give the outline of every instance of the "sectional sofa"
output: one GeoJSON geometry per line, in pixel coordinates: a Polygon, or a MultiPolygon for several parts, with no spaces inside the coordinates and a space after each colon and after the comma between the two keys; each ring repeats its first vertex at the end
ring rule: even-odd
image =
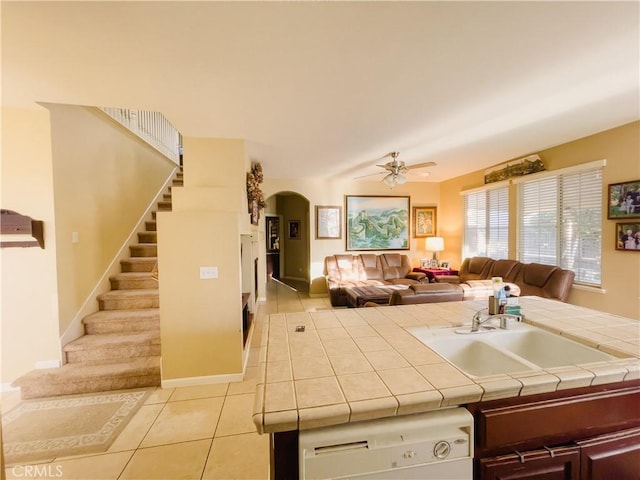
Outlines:
{"type": "Polygon", "coordinates": [[[403,285],[407,286],[428,282],[424,273],[418,272],[412,272],[412,267],[408,255],[396,253],[371,254],[338,254],[325,257],[324,262],[324,274],[329,295],[332,306],[349,306],[346,289],[354,287],[379,287],[403,285]]]}
{"type": "Polygon", "coordinates": [[[535,263],[526,264],[515,260],[495,260],[488,257],[472,257],[464,260],[457,276],[435,276],[435,282],[454,284],[459,286],[463,291],[463,299],[469,300],[486,298],[493,294],[491,277],[502,277],[503,281],[510,287],[510,294],[518,296],[538,296],[567,302],[575,277],[575,272],[554,266],[535,263]]]}

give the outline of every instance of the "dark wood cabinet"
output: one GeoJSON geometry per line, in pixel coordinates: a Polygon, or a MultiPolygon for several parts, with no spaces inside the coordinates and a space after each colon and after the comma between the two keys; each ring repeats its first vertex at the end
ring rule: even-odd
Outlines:
{"type": "Polygon", "coordinates": [[[640,476],[640,428],[637,428],[576,442],[581,450],[581,480],[638,480],[640,476]]]}
{"type": "Polygon", "coordinates": [[[554,450],[538,450],[527,452],[523,454],[513,454],[484,459],[479,462],[479,478],[486,480],[532,480],[536,479],[553,480],[580,480],[580,449],[576,447],[561,447],[554,450]]]}
{"type": "Polygon", "coordinates": [[[480,403],[467,406],[475,418],[475,462],[474,477],[478,480],[537,479],[551,480],[558,479],[587,480],[640,480],[640,387],[634,382],[633,387],[628,384],[615,387],[584,389],[508,400],[480,403]]]}

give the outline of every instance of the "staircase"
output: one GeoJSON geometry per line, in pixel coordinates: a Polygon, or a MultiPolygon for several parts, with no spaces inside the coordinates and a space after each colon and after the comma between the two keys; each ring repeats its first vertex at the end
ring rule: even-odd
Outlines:
{"type": "MultiPolygon", "coordinates": [[[[63,347],[66,363],[59,368],[33,370],[15,381],[12,385],[21,387],[21,397],[25,399],[154,386],[160,385],[160,327],[158,282],[150,274],[157,260],[156,210],[151,221],[146,222],[144,232],[138,232],[138,243],[129,247],[131,256],[121,262],[121,273],[110,277],[111,290],[98,296],[99,311],[89,315],[83,319],[85,334],[63,347]]],[[[163,200],[158,202],[158,211],[171,211],[171,186],[168,193],[164,194],[163,200]]],[[[174,186],[182,186],[182,171],[178,171],[173,181],[174,186]]]]}

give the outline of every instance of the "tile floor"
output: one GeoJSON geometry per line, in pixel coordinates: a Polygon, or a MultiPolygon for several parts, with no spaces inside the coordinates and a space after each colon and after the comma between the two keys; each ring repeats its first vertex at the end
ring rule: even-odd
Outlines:
{"type": "MultiPolygon", "coordinates": [[[[38,469],[27,471],[25,467],[7,467],[4,472],[7,479],[55,478],[64,480],[159,479],[163,480],[186,479],[269,479],[269,437],[258,435],[252,422],[252,412],[257,375],[257,348],[259,336],[255,335],[247,370],[244,382],[168,389],[157,388],[111,446],[106,453],[56,459],[53,463],[38,465],[38,469]]],[[[272,313],[307,311],[331,308],[328,297],[310,299],[303,286],[297,291],[270,279],[267,288],[267,302],[260,304],[256,318],[257,334],[266,316],[272,313]]],[[[2,411],[8,411],[20,401],[15,394],[5,394],[2,398],[2,411]]]]}

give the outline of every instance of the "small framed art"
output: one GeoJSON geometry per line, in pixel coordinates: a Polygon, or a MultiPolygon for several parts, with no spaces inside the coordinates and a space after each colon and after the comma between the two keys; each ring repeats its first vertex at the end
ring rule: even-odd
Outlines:
{"type": "Polygon", "coordinates": [[[288,223],[288,238],[291,239],[297,240],[301,239],[300,225],[300,221],[298,220],[290,220],[288,223]]]}
{"type": "Polygon", "coordinates": [[[340,239],[342,236],[342,229],[341,216],[342,206],[316,206],[316,239],[340,239]]]}
{"type": "Polygon", "coordinates": [[[640,222],[625,222],[625,223],[616,223],[616,249],[618,250],[633,251],[640,252],[640,222]]]}
{"type": "Polygon", "coordinates": [[[419,238],[432,236],[436,236],[437,226],[437,207],[429,207],[413,206],[413,234],[414,238],[419,238]]]}
{"type": "Polygon", "coordinates": [[[640,180],[613,184],[608,184],[608,202],[607,219],[640,218],[640,180]]]}

